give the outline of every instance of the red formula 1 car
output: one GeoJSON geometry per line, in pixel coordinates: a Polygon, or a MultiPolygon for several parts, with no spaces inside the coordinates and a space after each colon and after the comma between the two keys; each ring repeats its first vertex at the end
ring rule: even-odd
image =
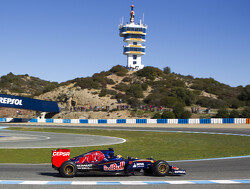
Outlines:
{"type": "Polygon", "coordinates": [[[107,150],[97,150],[91,151],[70,159],[70,149],[58,149],[52,151],[52,167],[59,171],[60,175],[64,177],[73,177],[79,172],[99,171],[104,172],[120,173],[124,173],[130,175],[134,175],[138,173],[142,173],[147,174],[158,176],[175,175],[185,175],[186,171],[182,169],[170,165],[165,161],[161,160],[157,161],[151,158],[147,159],[141,159],[129,157],[126,159],[119,155],[114,155],[114,151],[111,147],[107,150]]]}

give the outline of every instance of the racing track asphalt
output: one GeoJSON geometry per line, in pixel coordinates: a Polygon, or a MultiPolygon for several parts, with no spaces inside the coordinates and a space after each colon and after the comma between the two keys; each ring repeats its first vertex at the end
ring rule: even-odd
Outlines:
{"type": "MultiPolygon", "coordinates": [[[[67,179],[61,178],[57,172],[51,168],[50,164],[37,165],[17,164],[0,164],[0,180],[19,180],[42,181],[108,181],[156,181],[168,181],[213,180],[227,180],[250,179],[250,158],[239,158],[235,159],[219,159],[199,161],[201,160],[193,161],[183,161],[170,162],[172,165],[183,168],[187,170],[187,175],[183,176],[170,176],[164,177],[142,176],[125,176],[117,175],[113,176],[100,174],[88,175],[80,175],[74,178],[67,179]]],[[[229,189],[246,188],[250,188],[250,183],[246,184],[201,184],[169,185],[142,185],[144,186],[137,185],[135,186],[131,185],[127,186],[121,185],[104,186],[106,185],[98,186],[94,185],[88,186],[50,185],[0,185],[0,189],[2,187],[9,189],[16,188],[40,188],[44,189],[51,188],[84,188],[88,189],[93,188],[134,188],[138,189],[143,188],[173,188],[177,189],[190,188],[225,188],[229,189]]],[[[116,129],[141,130],[166,132],[171,131],[182,131],[205,132],[226,133],[245,134],[250,135],[250,129],[240,129],[218,128],[217,129],[211,128],[156,128],[123,128],[116,127],[116,129]]],[[[110,127],[104,128],[101,129],[111,129],[110,127]]],[[[97,126],[96,129],[101,128],[97,126]]]]}
{"type": "Polygon", "coordinates": [[[125,140],[120,138],[112,137],[101,136],[87,135],[67,134],[43,132],[32,132],[22,131],[2,130],[0,128],[0,149],[3,148],[8,149],[15,148],[13,149],[22,148],[54,148],[71,147],[94,146],[106,145],[122,143],[126,141],[125,140]]]}

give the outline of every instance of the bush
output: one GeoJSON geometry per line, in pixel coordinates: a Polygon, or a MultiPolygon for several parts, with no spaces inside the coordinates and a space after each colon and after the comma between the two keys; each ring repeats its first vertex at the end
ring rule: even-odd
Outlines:
{"type": "Polygon", "coordinates": [[[198,99],[196,103],[197,104],[198,104],[203,107],[212,108],[225,108],[229,106],[222,100],[218,99],[213,99],[206,97],[200,97],[199,101],[198,99]]]}
{"type": "Polygon", "coordinates": [[[175,114],[176,118],[181,118],[181,116],[184,111],[184,106],[181,104],[179,103],[175,105],[173,109],[173,113],[175,114]]]}
{"type": "Polygon", "coordinates": [[[133,80],[129,77],[124,77],[122,81],[125,82],[131,82],[133,80]]]}
{"type": "Polygon", "coordinates": [[[153,119],[161,119],[161,114],[158,112],[154,114],[152,118],[153,119]]]}
{"type": "Polygon", "coordinates": [[[120,83],[116,85],[115,88],[116,89],[120,91],[125,91],[129,89],[129,86],[124,83],[120,83]]]}
{"type": "Polygon", "coordinates": [[[179,100],[175,97],[171,96],[166,96],[162,98],[161,101],[161,105],[173,108],[178,102],[179,104],[179,100]]]}
{"type": "Polygon", "coordinates": [[[238,97],[239,100],[246,101],[250,100],[250,85],[247,85],[247,86],[243,88],[243,90],[238,97]]]}
{"type": "Polygon", "coordinates": [[[127,95],[120,93],[119,93],[115,95],[115,99],[116,99],[120,102],[127,102],[129,98],[127,95]]]}
{"type": "Polygon", "coordinates": [[[242,102],[237,99],[232,99],[229,101],[230,105],[231,103],[230,108],[237,109],[242,106],[243,106],[243,102],[242,102]]]}
{"type": "Polygon", "coordinates": [[[165,67],[163,70],[164,73],[166,74],[170,74],[171,72],[171,71],[170,67],[165,67]]]}
{"type": "Polygon", "coordinates": [[[229,118],[239,118],[240,116],[240,115],[239,111],[236,110],[232,110],[230,113],[229,118]]]}
{"type": "Polygon", "coordinates": [[[243,111],[242,112],[242,117],[245,118],[250,118],[250,107],[245,107],[243,111]]]}
{"type": "Polygon", "coordinates": [[[78,78],[72,81],[77,83],[75,83],[75,86],[78,86],[82,88],[80,89],[93,89],[91,88],[97,89],[101,88],[101,85],[97,82],[94,81],[92,77],[89,77],[85,78],[78,78]]]}
{"type": "Polygon", "coordinates": [[[136,107],[140,106],[141,102],[136,98],[129,98],[131,99],[127,99],[129,100],[127,101],[129,105],[133,106],[131,107],[136,107]]]}
{"type": "Polygon", "coordinates": [[[148,84],[146,83],[142,83],[141,86],[144,91],[147,90],[148,86],[148,84]]]}
{"type": "Polygon", "coordinates": [[[215,117],[218,118],[229,118],[229,113],[227,109],[219,109],[215,117]]]}
{"type": "Polygon", "coordinates": [[[191,112],[190,112],[186,110],[187,111],[182,112],[180,116],[180,119],[189,119],[191,116],[191,112]]]}
{"type": "Polygon", "coordinates": [[[99,97],[102,97],[108,95],[106,94],[115,95],[118,93],[114,90],[104,89],[102,89],[99,95],[99,97]]]}
{"type": "Polygon", "coordinates": [[[145,67],[142,69],[136,72],[136,75],[140,77],[146,77],[147,79],[154,80],[156,76],[157,77],[163,75],[162,69],[161,71],[160,69],[153,67],[148,66],[146,67],[145,67]]]}
{"type": "Polygon", "coordinates": [[[190,91],[185,89],[185,88],[177,87],[179,88],[175,88],[173,91],[173,93],[175,93],[180,101],[184,102],[187,106],[189,106],[195,103],[195,95],[190,91]]]}
{"type": "Polygon", "coordinates": [[[169,111],[164,111],[161,116],[162,119],[175,119],[175,114],[173,112],[169,111]]]}
{"type": "Polygon", "coordinates": [[[126,68],[120,65],[119,65],[112,67],[109,71],[112,73],[116,74],[118,76],[125,76],[128,71],[126,68]]]}
{"type": "Polygon", "coordinates": [[[142,98],[144,97],[143,92],[143,90],[140,84],[134,84],[130,85],[129,89],[126,90],[126,94],[132,97],[138,98],[142,98]]]}

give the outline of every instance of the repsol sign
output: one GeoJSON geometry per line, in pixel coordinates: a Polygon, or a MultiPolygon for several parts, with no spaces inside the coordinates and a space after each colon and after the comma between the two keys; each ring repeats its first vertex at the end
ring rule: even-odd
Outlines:
{"type": "Polygon", "coordinates": [[[17,105],[22,106],[23,104],[22,105],[22,100],[20,99],[15,99],[4,97],[0,97],[0,103],[3,104],[17,105]]]}
{"type": "Polygon", "coordinates": [[[57,113],[60,112],[57,102],[40,100],[38,99],[34,99],[25,97],[10,95],[4,94],[0,94],[0,107],[14,108],[21,109],[27,109],[36,111],[47,112],[53,112],[57,113]]]}

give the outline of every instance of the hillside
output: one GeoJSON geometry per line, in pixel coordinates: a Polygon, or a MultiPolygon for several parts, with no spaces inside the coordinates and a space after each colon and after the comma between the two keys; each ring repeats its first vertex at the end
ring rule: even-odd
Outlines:
{"type": "Polygon", "coordinates": [[[0,78],[0,85],[1,93],[5,93],[26,96],[33,96],[39,99],[57,101],[62,110],[60,114],[54,116],[54,118],[116,118],[139,117],[170,118],[207,117],[213,116],[214,109],[230,108],[237,112],[236,116],[240,116],[240,111],[236,110],[250,105],[250,86],[242,87],[231,87],[217,81],[212,78],[195,78],[192,76],[185,76],[171,72],[169,66],[162,70],[152,67],[147,67],[136,72],[130,72],[125,68],[118,65],[109,70],[94,74],[92,77],[78,78],[64,82],[60,84],[53,82],[46,81],[26,75],[20,75],[16,76],[11,73],[0,78]],[[168,110],[164,115],[162,110],[168,110]]]}
{"type": "Polygon", "coordinates": [[[10,73],[1,77],[0,78],[0,93],[5,94],[20,95],[18,96],[32,97],[45,93],[59,86],[60,85],[56,82],[51,82],[39,79],[40,78],[29,76],[28,74],[24,75],[14,75],[14,74],[10,72],[10,73]]]}

